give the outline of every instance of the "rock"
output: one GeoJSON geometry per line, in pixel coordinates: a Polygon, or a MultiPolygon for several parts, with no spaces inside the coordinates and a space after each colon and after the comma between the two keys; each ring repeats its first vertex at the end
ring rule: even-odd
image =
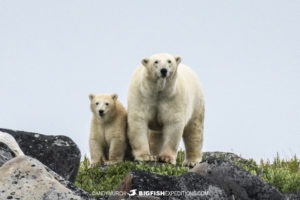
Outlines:
{"type": "Polygon", "coordinates": [[[220,159],[234,164],[238,162],[241,163],[248,163],[249,161],[236,155],[236,154],[228,152],[220,152],[216,151],[214,152],[203,152],[203,157],[202,162],[204,162],[208,160],[215,159],[220,159]]]}
{"type": "Polygon", "coordinates": [[[11,159],[15,157],[15,156],[24,155],[24,154],[15,140],[12,136],[6,133],[0,131],[0,167],[6,162],[11,159]]]}
{"type": "MultiPolygon", "coordinates": [[[[127,199],[169,199],[175,200],[177,199],[182,200],[201,199],[205,200],[212,199],[216,199],[221,200],[230,199],[230,196],[226,194],[224,190],[214,183],[208,179],[196,173],[186,173],[181,176],[177,177],[173,176],[165,176],[154,174],[144,171],[131,171],[117,188],[116,191],[124,191],[130,194],[137,194],[130,197],[127,195],[127,199]],[[153,192],[157,192],[156,195],[151,195],[151,191],[153,192]],[[173,190],[174,195],[170,195],[173,190]]],[[[117,196],[112,196],[108,199],[123,199],[126,197],[122,196],[116,197],[117,196]]]]}
{"type": "Polygon", "coordinates": [[[27,155],[37,159],[45,165],[66,179],[74,183],[77,175],[81,156],[79,148],[77,146],[69,137],[63,136],[42,135],[42,134],[26,132],[22,131],[17,131],[5,129],[0,129],[0,131],[7,133],[13,136],[19,145],[23,152],[27,155]]]}
{"type": "Polygon", "coordinates": [[[197,165],[190,172],[195,172],[201,175],[206,178],[211,182],[220,186],[224,190],[227,195],[232,195],[236,199],[251,200],[249,199],[262,200],[269,199],[276,200],[280,200],[284,199],[284,195],[283,195],[274,187],[267,183],[266,183],[256,176],[252,175],[251,173],[247,172],[231,163],[218,158],[209,158],[204,162],[197,165]]]}
{"type": "Polygon", "coordinates": [[[5,163],[0,169],[0,199],[20,199],[24,200],[41,199],[47,199],[51,200],[58,199],[94,199],[92,196],[73,185],[73,183],[67,181],[37,160],[33,158],[26,156],[18,156],[5,163]]]}
{"type": "Polygon", "coordinates": [[[300,200],[300,191],[293,193],[289,193],[285,195],[285,200],[300,200]]]}
{"type": "Polygon", "coordinates": [[[5,163],[10,160],[14,158],[15,156],[14,152],[5,144],[1,142],[0,143],[0,167],[5,163]]]}

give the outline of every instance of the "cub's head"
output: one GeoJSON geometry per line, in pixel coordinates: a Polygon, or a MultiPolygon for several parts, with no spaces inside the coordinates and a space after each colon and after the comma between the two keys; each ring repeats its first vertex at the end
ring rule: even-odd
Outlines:
{"type": "Polygon", "coordinates": [[[94,95],[96,94],[91,94],[89,95],[91,111],[93,112],[95,116],[101,119],[101,118],[105,118],[106,116],[110,116],[112,112],[113,112],[115,108],[115,104],[117,100],[118,96],[117,94],[102,94],[94,95]]]}
{"type": "Polygon", "coordinates": [[[155,79],[166,79],[170,77],[175,73],[176,73],[178,66],[181,61],[181,57],[177,56],[173,56],[169,54],[164,54],[166,53],[162,54],[158,54],[151,56],[152,57],[142,59],[142,65],[145,66],[150,76],[151,77],[155,79]]]}

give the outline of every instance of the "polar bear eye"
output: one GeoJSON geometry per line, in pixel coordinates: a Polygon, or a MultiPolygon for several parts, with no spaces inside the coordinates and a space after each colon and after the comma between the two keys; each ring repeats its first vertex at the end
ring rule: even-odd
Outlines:
{"type": "Polygon", "coordinates": [[[109,106],[109,103],[105,103],[106,106],[109,106]]]}
{"type": "Polygon", "coordinates": [[[99,102],[96,102],[96,105],[99,105],[99,102]]]}
{"type": "Polygon", "coordinates": [[[156,60],[155,59],[154,64],[158,64],[159,62],[160,61],[156,60]]]}
{"type": "Polygon", "coordinates": [[[170,64],[172,63],[171,60],[166,61],[170,64]]]}

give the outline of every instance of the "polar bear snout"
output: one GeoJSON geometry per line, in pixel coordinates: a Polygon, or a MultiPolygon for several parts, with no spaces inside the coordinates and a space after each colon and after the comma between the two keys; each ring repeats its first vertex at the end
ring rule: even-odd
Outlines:
{"type": "Polygon", "coordinates": [[[99,110],[99,114],[102,118],[103,117],[105,113],[104,114],[104,110],[99,110]]]}
{"type": "Polygon", "coordinates": [[[163,78],[167,77],[168,71],[166,68],[163,68],[161,70],[160,69],[161,75],[163,78]]]}

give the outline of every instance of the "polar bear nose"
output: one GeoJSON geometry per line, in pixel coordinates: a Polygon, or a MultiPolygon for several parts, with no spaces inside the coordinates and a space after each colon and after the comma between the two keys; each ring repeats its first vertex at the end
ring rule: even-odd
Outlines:
{"type": "Polygon", "coordinates": [[[104,112],[104,110],[99,110],[99,115],[102,116],[103,116],[104,112]]]}
{"type": "Polygon", "coordinates": [[[162,77],[166,77],[168,70],[166,68],[162,68],[160,72],[161,72],[162,77]]]}

